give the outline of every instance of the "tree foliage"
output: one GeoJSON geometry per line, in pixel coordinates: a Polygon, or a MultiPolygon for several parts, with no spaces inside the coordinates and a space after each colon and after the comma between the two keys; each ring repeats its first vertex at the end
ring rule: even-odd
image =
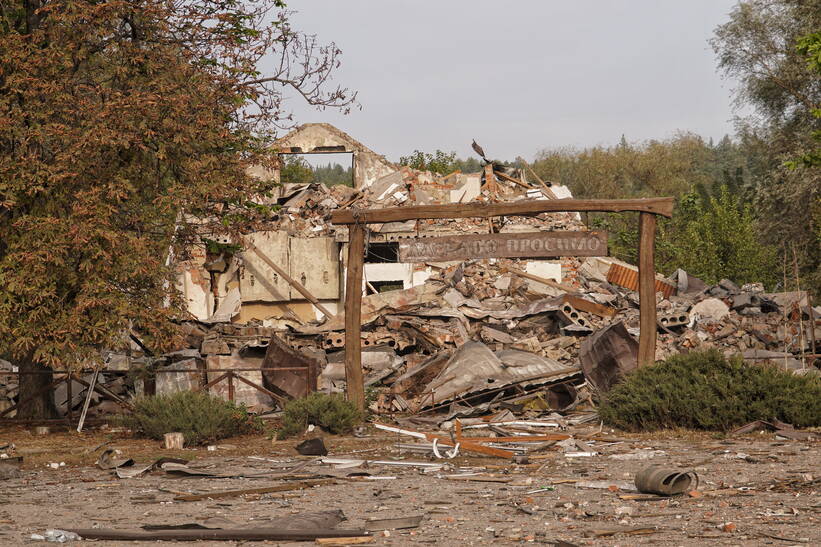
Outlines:
{"type": "Polygon", "coordinates": [[[250,176],[246,170],[251,164],[272,165],[267,146],[277,128],[290,124],[290,114],[281,107],[286,92],[296,94],[318,107],[350,108],[356,98],[346,88],[328,88],[341,51],[291,29],[280,0],[245,2],[234,0],[10,0],[0,8],[0,353],[17,360],[57,367],[81,366],[99,360],[99,348],[115,346],[124,331],[134,327],[155,350],[174,341],[170,320],[182,314],[175,288],[173,258],[181,258],[202,234],[228,230],[224,219],[252,221],[263,209],[253,207],[252,197],[267,193],[270,184],[250,176]],[[274,56],[273,73],[261,74],[260,60],[274,56]]]}
{"type": "Polygon", "coordinates": [[[669,262],[710,283],[716,283],[723,278],[729,278],[740,284],[751,282],[762,282],[771,287],[778,281],[775,249],[759,242],[755,221],[750,205],[742,202],[737,194],[733,193],[727,185],[722,185],[715,195],[700,195],[696,192],[684,195],[679,201],[678,214],[672,225],[677,238],[676,244],[666,247],[669,262]]]}
{"type": "Polygon", "coordinates": [[[329,186],[338,185],[353,186],[353,166],[344,167],[338,163],[329,162],[325,165],[312,166],[302,157],[295,155],[285,155],[281,161],[280,174],[280,182],[285,183],[319,183],[329,186]]]}
{"type": "Polygon", "coordinates": [[[482,171],[482,163],[478,160],[472,157],[464,160],[457,157],[455,152],[446,152],[438,149],[432,153],[416,150],[408,156],[404,156],[400,157],[399,164],[408,166],[415,169],[425,171],[446,175],[458,170],[464,173],[474,173],[482,171]]]}
{"type": "Polygon", "coordinates": [[[310,165],[302,158],[296,155],[286,155],[281,156],[280,171],[280,182],[283,184],[306,184],[314,181],[314,173],[310,165]]]}
{"type": "MultiPolygon", "coordinates": [[[[578,151],[566,149],[542,151],[533,167],[541,177],[568,185],[576,197],[623,198],[668,195],[677,198],[673,220],[660,219],[656,244],[656,263],[659,271],[670,272],[682,268],[708,282],[716,282],[726,277],[738,282],[762,281],[771,286],[775,284],[774,248],[760,243],[757,220],[752,207],[754,195],[751,180],[762,168],[750,158],[746,144],[725,137],[713,145],[692,134],[681,134],[669,140],[631,144],[624,139],[614,147],[597,147],[578,151]]],[[[638,222],[635,214],[602,214],[589,216],[592,227],[609,231],[611,254],[629,262],[638,263],[638,222]]]]}
{"type": "MultiPolygon", "coordinates": [[[[796,47],[797,52],[807,58],[807,66],[809,71],[821,79],[821,31],[806,35],[800,38],[796,47]]],[[[804,167],[821,167],[821,129],[814,129],[811,136],[816,143],[816,148],[805,153],[796,160],[787,161],[787,166],[794,169],[800,165],[804,167]]],[[[821,106],[816,106],[812,111],[813,116],[817,119],[821,119],[821,106]]]]}
{"type": "Polygon", "coordinates": [[[775,245],[789,258],[795,250],[804,287],[814,288],[817,294],[821,289],[821,206],[819,166],[811,160],[818,151],[818,137],[821,124],[818,111],[821,106],[821,79],[814,60],[818,60],[818,32],[821,27],[821,0],[746,0],[738,4],[730,14],[730,21],[716,29],[712,45],[718,57],[719,69],[727,76],[737,81],[736,100],[740,107],[751,107],[755,114],[738,120],[742,137],[762,144],[757,147],[758,161],[767,168],[753,179],[755,190],[755,206],[762,221],[760,234],[763,242],[775,245]],[[806,169],[793,169],[800,162],[806,169]]]}

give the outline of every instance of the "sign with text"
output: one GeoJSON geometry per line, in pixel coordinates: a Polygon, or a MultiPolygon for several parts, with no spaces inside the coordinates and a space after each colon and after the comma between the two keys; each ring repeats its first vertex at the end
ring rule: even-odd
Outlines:
{"type": "Polygon", "coordinates": [[[552,232],[537,232],[498,234],[473,234],[469,235],[406,239],[399,241],[399,262],[408,263],[450,261],[477,258],[531,258],[577,256],[607,256],[607,232],[567,231],[554,231],[552,232]]]}

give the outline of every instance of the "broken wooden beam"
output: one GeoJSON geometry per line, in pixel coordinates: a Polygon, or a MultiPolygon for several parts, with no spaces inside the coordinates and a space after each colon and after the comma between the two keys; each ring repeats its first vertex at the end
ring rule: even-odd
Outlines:
{"type": "Polygon", "coordinates": [[[290,530],[278,528],[224,529],[214,528],[158,530],[122,530],[95,528],[86,529],[65,528],[69,531],[74,533],[87,540],[126,541],[194,541],[198,540],[237,541],[306,541],[327,538],[364,537],[369,533],[365,530],[313,529],[297,530],[290,530]]]}
{"type": "Polygon", "coordinates": [[[233,490],[217,491],[198,494],[191,494],[174,497],[174,501],[200,501],[208,499],[221,499],[241,496],[246,495],[263,494],[298,490],[311,488],[317,486],[322,486],[336,483],[335,479],[317,479],[304,481],[284,483],[273,486],[256,488],[233,490]]]}
{"type": "Polygon", "coordinates": [[[549,185],[538,175],[524,158],[520,157],[515,158],[527,168],[527,169],[542,186],[545,193],[548,198],[553,199],[558,199],[554,192],[551,190],[549,185]]]}
{"type": "Polygon", "coordinates": [[[574,295],[579,294],[574,288],[555,281],[554,280],[531,274],[519,269],[511,267],[505,267],[501,268],[502,273],[506,271],[516,275],[516,276],[531,280],[574,295]]]}
{"type": "Polygon", "coordinates": [[[317,538],[314,543],[321,545],[331,545],[335,546],[348,545],[355,545],[371,543],[374,541],[374,536],[353,536],[351,537],[346,537],[342,538],[338,537],[322,538],[317,538]]]}
{"type": "Polygon", "coordinates": [[[345,225],[360,223],[380,223],[424,219],[448,219],[472,217],[481,218],[504,216],[536,214],[546,212],[616,212],[635,211],[672,217],[674,198],[643,198],[618,200],[592,199],[525,200],[507,203],[474,203],[385,208],[386,209],[354,209],[336,210],[331,215],[332,224],[345,225]]]}
{"type": "Polygon", "coordinates": [[[547,435],[533,435],[511,436],[489,437],[472,437],[456,436],[456,442],[462,442],[464,441],[476,443],[491,442],[532,442],[555,441],[565,440],[571,438],[571,436],[566,434],[549,434],[547,435]]]}
{"type": "Polygon", "coordinates": [[[528,189],[534,188],[520,180],[510,176],[501,171],[495,171],[496,176],[502,179],[528,189]]]}

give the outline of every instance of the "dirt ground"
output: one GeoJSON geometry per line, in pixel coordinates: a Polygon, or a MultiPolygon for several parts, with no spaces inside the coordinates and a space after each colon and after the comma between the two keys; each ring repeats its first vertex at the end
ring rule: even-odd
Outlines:
{"type": "MultiPolygon", "coordinates": [[[[94,466],[103,442],[139,462],[150,462],[164,455],[189,459],[192,467],[221,472],[239,469],[279,473],[308,458],[295,453],[296,441],[273,441],[262,436],[227,439],[214,450],[165,451],[154,441],[132,438],[126,433],[96,431],[80,434],[60,431],[37,437],[24,428],[0,430],[0,446],[11,442],[16,450],[0,450],[11,455],[22,455],[21,476],[0,481],[0,545],[31,545],[30,535],[51,528],[109,528],[138,530],[140,526],[194,523],[227,528],[278,526],[296,513],[341,509],[347,518],[338,528],[362,528],[366,519],[425,515],[418,528],[374,533],[373,545],[501,545],[531,542],[562,545],[821,545],[821,442],[778,440],[769,432],[734,438],[677,431],[661,435],[631,435],[605,431],[598,441],[586,441],[598,454],[591,457],[568,457],[555,446],[531,456],[526,466],[495,458],[454,458],[445,469],[425,473],[422,469],[383,465],[344,469],[309,462],[299,473],[331,475],[336,482],[303,490],[198,501],[173,501],[181,493],[199,493],[270,486],[287,482],[268,478],[175,478],[159,470],[133,479],[119,479],[111,472],[94,466]],[[637,494],[616,488],[632,482],[636,471],[651,463],[696,470],[701,480],[697,492],[672,498],[648,500],[623,499],[637,494]],[[625,454],[649,454],[649,459],[616,459],[625,454]],[[579,487],[586,481],[604,481],[603,488],[579,487]],[[480,472],[457,479],[447,476],[480,472]]],[[[413,441],[371,429],[365,438],[324,437],[331,457],[429,462],[416,454],[401,454],[394,445],[413,441]]],[[[100,541],[104,545],[157,545],[151,542],[100,541]]],[[[200,541],[197,545],[241,544],[237,542],[200,541]]]]}

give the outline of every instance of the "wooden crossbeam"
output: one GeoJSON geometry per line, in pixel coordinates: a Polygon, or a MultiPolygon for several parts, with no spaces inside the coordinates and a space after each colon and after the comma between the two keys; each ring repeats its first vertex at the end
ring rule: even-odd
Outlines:
{"type": "Polygon", "coordinates": [[[339,225],[396,222],[411,220],[428,219],[485,218],[500,216],[525,215],[547,212],[617,212],[634,211],[672,217],[674,198],[640,198],[619,200],[593,199],[525,200],[507,203],[485,203],[477,202],[458,204],[432,205],[378,209],[344,209],[334,211],[331,216],[332,223],[339,225]]]}

